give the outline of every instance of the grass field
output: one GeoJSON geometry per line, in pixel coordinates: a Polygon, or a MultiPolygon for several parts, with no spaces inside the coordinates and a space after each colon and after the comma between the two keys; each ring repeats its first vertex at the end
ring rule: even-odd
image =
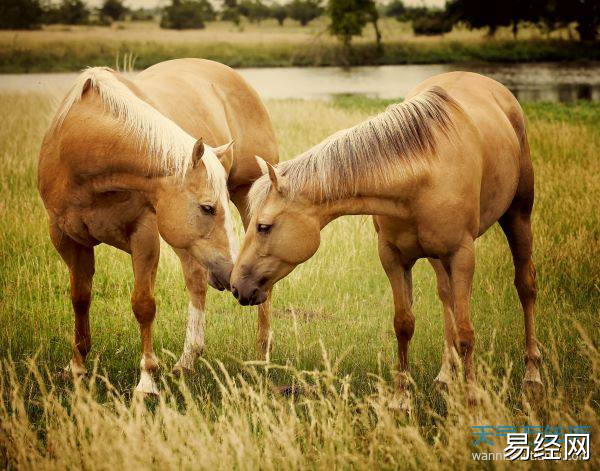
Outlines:
{"type": "Polygon", "coordinates": [[[239,28],[228,22],[209,22],[204,30],[177,31],[159,29],[155,23],[119,23],[109,27],[50,27],[37,31],[0,31],[0,73],[25,72],[74,71],[87,66],[115,64],[117,57],[134,56],[136,68],[142,69],[158,62],[177,57],[201,57],[218,61],[236,67],[268,66],[353,65],[490,61],[498,62],[600,60],[600,49],[595,43],[587,44],[572,40],[573,33],[563,29],[548,36],[531,27],[522,30],[516,41],[508,29],[501,29],[493,40],[486,37],[486,32],[481,30],[471,31],[459,28],[444,36],[426,37],[415,37],[409,24],[385,17],[380,23],[384,46],[383,53],[376,50],[372,26],[365,28],[362,37],[356,39],[350,56],[343,55],[338,41],[327,33],[328,19],[321,17],[304,28],[288,20],[282,28],[272,20],[257,25],[245,23],[239,28]]]}
{"type": "MultiPolygon", "coordinates": [[[[67,271],[48,239],[45,213],[36,189],[36,161],[40,142],[52,112],[52,102],[46,96],[2,94],[0,108],[5,123],[0,129],[0,429],[0,467],[32,469],[60,468],[113,469],[127,468],[276,469],[289,468],[480,469],[485,463],[473,461],[471,451],[502,451],[504,441],[497,437],[494,447],[472,446],[472,425],[588,425],[592,427],[592,459],[578,466],[599,469],[600,355],[597,350],[600,339],[600,213],[597,206],[600,195],[600,104],[534,104],[525,106],[536,174],[535,239],[534,258],[538,271],[538,335],[544,357],[545,398],[531,404],[520,397],[524,351],[522,315],[512,283],[513,270],[509,250],[500,230],[494,226],[477,244],[477,267],[473,290],[473,314],[481,405],[466,406],[459,381],[447,397],[431,384],[439,369],[443,340],[441,307],[437,299],[433,274],[427,263],[420,261],[413,270],[416,328],[410,351],[410,366],[415,383],[415,414],[408,420],[395,410],[392,382],[396,345],[393,329],[391,289],[377,258],[374,232],[369,217],[345,217],[324,229],[320,251],[274,289],[273,346],[270,365],[255,362],[256,311],[238,305],[230,294],[210,290],[207,302],[206,353],[184,387],[166,374],[183,348],[187,299],[178,262],[171,250],[164,245],[156,286],[158,314],[154,330],[155,349],[164,369],[161,399],[143,401],[130,397],[139,373],[140,348],[139,331],[129,303],[133,283],[128,255],[106,246],[98,246],[91,313],[92,349],[88,360],[99,376],[78,388],[52,377],[69,359],[73,317],[70,304],[67,271]],[[287,398],[273,392],[277,386],[297,384],[301,394],[287,398]]],[[[285,160],[340,128],[347,127],[384,108],[386,101],[347,97],[328,102],[273,101],[268,104],[285,160]]]]}

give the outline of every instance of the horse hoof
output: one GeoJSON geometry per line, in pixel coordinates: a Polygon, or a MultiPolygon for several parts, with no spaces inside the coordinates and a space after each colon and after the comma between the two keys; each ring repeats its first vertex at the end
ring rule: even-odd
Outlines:
{"type": "Polygon", "coordinates": [[[449,377],[438,374],[438,375],[434,380],[434,384],[435,388],[439,390],[439,391],[448,392],[452,381],[449,377]]]}
{"type": "Polygon", "coordinates": [[[172,368],[171,373],[172,375],[177,378],[186,377],[190,376],[193,372],[194,371],[190,368],[179,365],[176,365],[172,368]]]}
{"type": "Polygon", "coordinates": [[[142,371],[141,374],[140,380],[133,393],[143,394],[145,396],[150,397],[154,396],[155,397],[159,395],[159,391],[153,378],[151,374],[147,371],[142,371]]]}
{"type": "Polygon", "coordinates": [[[81,367],[77,369],[73,369],[71,365],[68,365],[55,373],[55,379],[62,381],[75,381],[81,379],[85,377],[87,373],[86,369],[81,367]]]}
{"type": "Polygon", "coordinates": [[[412,398],[410,392],[404,391],[397,394],[392,401],[388,406],[391,411],[395,411],[399,413],[406,418],[410,418],[412,415],[413,406],[412,408],[412,398]]]}
{"type": "Polygon", "coordinates": [[[529,397],[536,398],[540,398],[543,394],[543,383],[539,380],[535,380],[525,379],[523,382],[522,389],[523,393],[529,397]]]}

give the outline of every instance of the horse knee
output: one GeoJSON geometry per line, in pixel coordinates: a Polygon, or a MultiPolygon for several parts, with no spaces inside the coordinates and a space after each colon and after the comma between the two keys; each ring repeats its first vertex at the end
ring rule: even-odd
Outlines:
{"type": "Polygon", "coordinates": [[[514,283],[520,298],[523,299],[535,299],[537,294],[536,279],[536,271],[535,267],[531,261],[529,261],[518,268],[516,266],[514,283]]]}
{"type": "Polygon", "coordinates": [[[74,312],[78,315],[85,315],[88,313],[91,302],[91,292],[87,292],[83,293],[78,293],[71,296],[71,299],[74,312]]]}
{"type": "Polygon", "coordinates": [[[132,309],[137,320],[139,324],[144,325],[153,322],[155,317],[156,309],[156,304],[154,299],[151,294],[137,295],[134,293],[132,296],[132,309]]]}
{"type": "Polygon", "coordinates": [[[463,357],[467,356],[473,351],[475,338],[474,337],[474,332],[472,328],[461,328],[459,325],[458,330],[458,335],[459,345],[460,352],[463,357]]]}
{"type": "Polygon", "coordinates": [[[394,327],[395,331],[398,341],[409,342],[414,334],[415,319],[414,315],[409,310],[405,310],[397,313],[394,319],[394,327]]]}

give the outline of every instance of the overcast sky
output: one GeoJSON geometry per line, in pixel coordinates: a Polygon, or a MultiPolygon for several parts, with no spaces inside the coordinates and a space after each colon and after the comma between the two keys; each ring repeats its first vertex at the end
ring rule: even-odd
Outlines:
{"type": "MultiPolygon", "coordinates": [[[[129,7],[134,8],[138,8],[142,7],[151,8],[161,5],[163,6],[171,2],[168,0],[124,0],[124,3],[129,7]]],[[[441,7],[445,4],[445,0],[403,0],[406,5],[419,5],[436,6],[441,7]]],[[[87,3],[93,6],[99,6],[104,2],[101,0],[88,0],[87,3]]],[[[215,3],[221,3],[219,0],[215,3]]]]}

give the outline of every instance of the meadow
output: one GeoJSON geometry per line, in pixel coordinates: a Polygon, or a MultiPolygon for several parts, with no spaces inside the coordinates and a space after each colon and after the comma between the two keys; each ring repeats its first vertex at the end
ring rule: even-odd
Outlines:
{"type": "MultiPolygon", "coordinates": [[[[416,327],[410,350],[410,366],[414,381],[414,412],[408,419],[396,409],[392,380],[396,356],[391,289],[378,260],[373,226],[368,217],[345,217],[325,228],[319,253],[278,284],[274,290],[273,343],[269,363],[260,362],[255,348],[256,310],[239,306],[230,294],[210,290],[207,300],[206,352],[191,376],[179,381],[168,374],[184,343],[187,297],[177,258],[164,243],[156,286],[158,313],[154,330],[155,349],[162,364],[161,397],[145,400],[131,395],[139,373],[140,348],[139,331],[129,303],[133,283],[129,255],[106,246],[98,246],[91,313],[92,348],[88,363],[94,374],[76,386],[53,375],[68,362],[73,326],[67,270],[48,240],[45,211],[36,189],[37,151],[56,102],[44,95],[0,93],[0,222],[0,467],[11,469],[85,468],[90,469],[333,469],[490,469],[503,463],[474,461],[471,452],[501,451],[506,441],[496,436],[493,445],[473,445],[473,425],[586,425],[592,427],[591,461],[577,463],[579,468],[599,469],[600,357],[600,213],[597,207],[600,194],[600,104],[525,104],[536,177],[534,260],[538,271],[537,334],[543,354],[544,396],[533,401],[521,395],[524,338],[522,314],[514,287],[512,260],[502,232],[495,226],[478,241],[473,307],[480,402],[476,407],[466,404],[460,380],[446,393],[432,386],[440,365],[443,342],[442,314],[432,269],[422,260],[413,269],[416,327]],[[290,384],[294,394],[281,394],[290,384]]],[[[283,159],[288,159],[337,130],[356,123],[383,109],[388,101],[343,96],[329,101],[268,101],[283,159]]]]}
{"type": "Polygon", "coordinates": [[[327,32],[328,19],[322,16],[304,27],[288,19],[282,28],[273,20],[252,24],[245,21],[238,27],[228,22],[209,22],[205,29],[181,31],[161,29],[153,22],[118,22],[109,27],[87,26],[49,26],[37,31],[0,31],[0,73],[75,71],[88,66],[114,64],[116,55],[134,57],[136,68],[143,69],[158,62],[178,57],[200,57],[215,60],[234,67],[357,65],[420,63],[550,61],[600,60],[600,49],[594,43],[583,43],[573,40],[574,32],[565,28],[548,34],[533,27],[522,28],[516,41],[508,28],[501,28],[493,39],[487,38],[485,29],[470,31],[458,26],[445,36],[415,37],[410,25],[391,18],[381,18],[380,25],[384,47],[382,51],[376,49],[372,25],[364,29],[362,37],[355,38],[351,53],[343,53],[340,43],[327,32]]]}

